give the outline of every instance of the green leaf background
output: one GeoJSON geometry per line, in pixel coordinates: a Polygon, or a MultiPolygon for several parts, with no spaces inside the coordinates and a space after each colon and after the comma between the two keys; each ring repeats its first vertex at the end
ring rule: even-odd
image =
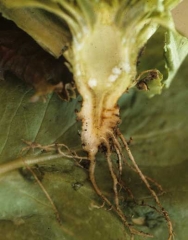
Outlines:
{"type": "MultiPolygon", "coordinates": [[[[62,226],[60,226],[46,197],[38,185],[29,174],[23,177],[17,169],[0,177],[0,238],[5,240],[20,239],[52,239],[56,240],[63,239],[70,240],[99,239],[129,239],[121,222],[114,213],[103,208],[97,208],[93,206],[102,204],[100,199],[96,195],[90,184],[87,171],[77,166],[73,160],[62,158],[58,160],[39,165],[41,170],[44,174],[42,182],[58,209],[62,222],[62,226]]],[[[187,199],[188,195],[187,158],[188,152],[187,145],[188,131],[187,120],[188,116],[187,107],[188,96],[187,69],[188,58],[186,59],[169,89],[164,90],[162,94],[149,99],[141,92],[131,91],[120,99],[122,121],[121,130],[127,138],[133,137],[133,142],[131,148],[136,160],[143,172],[157,180],[167,192],[160,198],[162,203],[169,213],[173,221],[176,240],[183,240],[188,235],[187,228],[187,199]]],[[[40,102],[33,104],[28,101],[34,92],[17,79],[10,75],[6,80],[0,82],[1,115],[0,134],[0,163],[10,162],[20,155],[20,151],[25,146],[21,139],[33,141],[43,144],[48,144],[56,141],[64,143],[76,151],[81,151],[81,144],[78,133],[80,126],[76,121],[74,110],[79,107],[78,99],[74,100],[69,103],[63,102],[55,95],[50,96],[45,104],[40,102]]],[[[96,177],[99,184],[108,196],[112,197],[113,193],[109,174],[103,156],[98,155],[96,177]]],[[[149,195],[138,178],[131,173],[128,169],[124,169],[123,178],[130,183],[130,187],[139,199],[147,199],[149,195]]],[[[148,231],[156,235],[153,239],[167,240],[167,226],[158,216],[153,216],[150,220],[156,227],[141,227],[142,230],[148,231]]],[[[133,206],[126,203],[124,208],[127,215],[143,216],[151,211],[151,209],[133,206]]],[[[26,153],[32,155],[43,154],[38,151],[26,153]]],[[[142,236],[135,239],[144,239],[142,236]]]]}

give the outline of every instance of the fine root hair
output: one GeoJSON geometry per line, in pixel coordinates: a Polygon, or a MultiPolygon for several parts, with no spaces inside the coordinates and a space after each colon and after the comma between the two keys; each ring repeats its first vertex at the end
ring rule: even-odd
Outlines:
{"type": "Polygon", "coordinates": [[[32,169],[31,166],[47,161],[49,161],[60,158],[66,158],[73,159],[79,167],[83,168],[82,161],[89,161],[89,168],[88,170],[90,181],[95,191],[103,202],[102,206],[106,205],[111,210],[115,212],[129,231],[131,236],[131,240],[133,240],[135,235],[140,235],[146,237],[154,237],[150,234],[136,229],[130,219],[124,213],[122,209],[121,198],[126,199],[127,195],[135,204],[140,205],[137,201],[135,198],[133,193],[126,182],[122,180],[123,168],[128,167],[137,174],[144,184],[152,197],[155,201],[154,207],[146,203],[140,204],[144,206],[150,207],[163,216],[166,221],[168,228],[168,240],[173,240],[173,228],[172,223],[167,211],[163,207],[159,199],[159,196],[164,193],[161,185],[151,178],[143,174],[136,161],[129,147],[129,142],[125,138],[118,128],[117,128],[112,131],[109,131],[106,138],[101,139],[102,148],[106,158],[108,168],[112,181],[113,197],[112,199],[106,196],[101,189],[96,176],[95,172],[97,161],[97,156],[93,154],[89,153],[88,156],[80,156],[64,144],[52,144],[45,146],[27,141],[23,140],[28,146],[23,149],[21,153],[27,150],[39,149],[46,152],[53,152],[53,154],[47,156],[21,157],[12,162],[6,163],[1,165],[0,176],[5,173],[18,168],[25,167],[32,173],[36,181],[52,206],[58,222],[61,224],[60,215],[52,199],[45,188],[32,169]],[[157,189],[159,193],[156,193],[153,187],[154,185],[157,189]],[[126,158],[125,153],[130,161],[128,162],[126,158]]]}

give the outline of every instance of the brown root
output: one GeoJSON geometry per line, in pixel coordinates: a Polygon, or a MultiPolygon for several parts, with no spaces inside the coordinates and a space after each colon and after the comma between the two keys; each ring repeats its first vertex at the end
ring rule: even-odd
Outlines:
{"type": "Polygon", "coordinates": [[[136,204],[141,205],[136,202],[133,194],[129,188],[125,184],[121,179],[123,164],[122,160],[124,160],[125,164],[128,164],[132,170],[137,173],[154,199],[158,207],[157,207],[142,203],[141,206],[147,206],[153,209],[159,213],[163,215],[167,222],[169,235],[168,240],[172,240],[173,234],[173,230],[172,223],[168,215],[167,211],[163,208],[161,203],[156,192],[152,188],[150,184],[151,182],[160,192],[162,195],[164,192],[161,185],[156,182],[156,181],[149,177],[144,175],[138,166],[132,154],[127,142],[124,137],[117,128],[114,133],[109,131],[108,134],[108,139],[103,138],[102,143],[106,150],[106,159],[108,164],[108,168],[112,179],[113,184],[114,200],[114,204],[109,201],[103,194],[97,184],[95,178],[95,169],[96,163],[95,156],[89,156],[90,163],[90,167],[89,174],[91,182],[96,192],[103,200],[106,203],[112,208],[121,219],[126,227],[129,229],[132,235],[139,235],[147,237],[153,237],[152,235],[139,231],[131,226],[128,221],[126,217],[122,211],[120,205],[120,198],[119,193],[121,189],[128,193],[131,198],[136,204]],[[116,153],[118,161],[118,167],[119,177],[117,174],[117,170],[114,165],[112,159],[111,160],[112,150],[116,153]],[[132,164],[131,165],[127,163],[123,154],[123,149],[124,147],[132,164]],[[119,191],[118,186],[120,189],[119,191]]]}
{"type": "Polygon", "coordinates": [[[54,203],[52,199],[45,188],[41,182],[38,178],[34,171],[28,166],[25,167],[31,172],[31,173],[34,177],[39,186],[43,192],[50,203],[51,206],[56,216],[56,218],[60,225],[61,225],[61,220],[60,215],[57,209],[57,208],[54,203]]]}
{"type": "Polygon", "coordinates": [[[146,186],[149,191],[153,197],[158,206],[160,211],[166,220],[168,227],[169,234],[168,239],[168,240],[172,240],[173,236],[173,228],[171,220],[166,210],[163,208],[161,203],[159,199],[157,194],[156,193],[151,187],[148,181],[148,180],[155,183],[155,185],[157,185],[159,189],[162,189],[161,186],[154,181],[152,179],[145,176],[144,175],[138,166],[132,154],[127,142],[124,137],[118,129],[117,132],[117,133],[124,146],[131,161],[136,171],[143,182],[146,186]]]}
{"type": "MultiPolygon", "coordinates": [[[[168,240],[171,240],[173,235],[173,230],[171,221],[166,211],[162,206],[157,195],[150,185],[149,181],[156,186],[162,194],[164,192],[161,186],[154,180],[144,175],[137,165],[135,160],[129,148],[128,143],[118,129],[116,129],[115,133],[108,131],[108,139],[102,138],[103,152],[105,148],[106,158],[107,162],[109,171],[112,179],[114,196],[114,201],[110,201],[103,193],[97,183],[95,175],[96,159],[95,154],[91,154],[87,157],[82,157],[78,156],[76,152],[72,151],[64,144],[53,144],[45,146],[31,142],[25,141],[28,145],[24,150],[37,148],[46,151],[56,151],[61,156],[69,158],[74,159],[81,168],[83,166],[79,163],[83,160],[89,160],[90,163],[89,168],[89,175],[91,183],[97,195],[101,198],[103,202],[103,206],[105,204],[118,215],[124,224],[129,230],[131,234],[131,238],[133,239],[134,235],[140,235],[146,237],[153,237],[153,235],[138,230],[133,227],[121,209],[120,202],[120,193],[122,190],[127,193],[132,200],[137,204],[133,194],[129,188],[125,184],[121,179],[122,171],[123,167],[123,163],[129,166],[133,171],[137,173],[146,186],[149,191],[153,197],[159,208],[142,203],[141,206],[147,206],[151,208],[160,213],[162,213],[167,222],[169,231],[169,236],[168,240]],[[127,162],[123,153],[123,148],[125,148],[130,159],[132,163],[132,166],[127,162]],[[113,163],[112,156],[113,151],[116,155],[118,160],[118,167],[113,163]]],[[[51,203],[52,204],[50,197],[46,195],[45,191],[41,186],[41,188],[51,203]]],[[[53,203],[54,212],[57,213],[56,210],[53,203]]],[[[40,184],[40,183],[36,180],[40,184]]]]}
{"type": "Polygon", "coordinates": [[[104,203],[106,203],[110,208],[110,210],[113,210],[120,218],[124,224],[129,230],[131,234],[131,236],[132,240],[134,235],[140,235],[146,237],[153,237],[150,233],[145,233],[136,229],[131,226],[122,210],[121,211],[120,202],[119,191],[118,186],[121,188],[128,190],[124,185],[121,180],[122,168],[122,150],[120,144],[117,139],[113,133],[109,131],[108,134],[108,139],[102,138],[103,152],[105,148],[107,162],[109,171],[112,179],[113,184],[114,200],[114,204],[103,194],[101,190],[96,181],[95,174],[96,161],[95,154],[89,154],[88,158],[90,161],[89,175],[91,183],[92,183],[93,187],[98,195],[100,196],[104,203]],[[117,174],[114,168],[113,163],[111,156],[112,152],[111,148],[114,150],[118,158],[118,168],[119,176],[117,176],[117,174]]]}
{"type": "Polygon", "coordinates": [[[121,219],[124,224],[129,230],[131,234],[131,238],[132,237],[135,235],[139,235],[147,237],[153,237],[152,235],[143,232],[131,227],[131,226],[128,222],[120,207],[119,200],[119,198],[117,186],[119,183],[119,182],[115,173],[113,169],[111,157],[111,152],[110,147],[108,142],[104,142],[105,145],[107,149],[107,153],[106,154],[109,170],[113,181],[113,185],[114,197],[115,206],[111,203],[109,199],[103,194],[98,185],[96,182],[95,176],[95,172],[96,160],[94,156],[89,156],[90,162],[89,174],[90,180],[94,189],[99,196],[110,208],[110,210],[113,210],[121,219]]]}
{"type": "Polygon", "coordinates": [[[81,161],[84,160],[88,160],[88,158],[83,156],[78,156],[76,152],[71,150],[67,145],[63,144],[56,143],[48,145],[42,145],[38,143],[27,141],[23,139],[21,140],[28,145],[28,146],[22,149],[21,152],[22,153],[28,150],[32,150],[39,149],[46,152],[54,152],[52,151],[58,152],[60,157],[62,157],[62,156],[67,158],[74,159],[81,161]],[[64,152],[63,150],[64,148],[64,152]]]}
{"type": "Polygon", "coordinates": [[[33,175],[36,181],[39,185],[42,190],[49,201],[53,209],[57,219],[59,223],[61,223],[60,216],[56,207],[54,203],[46,190],[34,172],[30,167],[35,164],[63,157],[71,159],[74,159],[79,166],[82,167],[81,162],[86,160],[90,162],[89,169],[89,177],[92,185],[97,195],[101,198],[103,202],[103,206],[105,204],[119,216],[123,223],[129,230],[131,235],[131,239],[134,239],[134,235],[138,235],[146,237],[153,237],[153,235],[138,230],[133,227],[134,221],[130,222],[123,212],[121,208],[121,204],[120,200],[125,192],[130,197],[135,204],[149,207],[153,209],[159,213],[163,215],[167,222],[169,235],[167,240],[172,240],[173,236],[173,230],[172,223],[168,214],[166,210],[163,208],[158,196],[149,183],[157,187],[161,194],[164,192],[160,184],[159,184],[154,180],[149,177],[144,175],[138,166],[133,156],[126,140],[121,133],[119,129],[115,129],[114,132],[109,131],[107,137],[101,139],[103,152],[105,152],[109,171],[112,180],[114,197],[113,201],[109,200],[109,198],[104,195],[98,184],[95,176],[96,160],[96,155],[91,153],[86,157],[82,157],[77,155],[77,153],[73,151],[68,147],[64,144],[52,144],[45,146],[43,146],[40,144],[27,141],[23,140],[28,146],[22,150],[22,153],[27,150],[33,149],[39,149],[47,152],[51,151],[56,153],[49,156],[42,156],[30,158],[21,158],[12,163],[8,163],[1,167],[0,174],[13,170],[20,167],[26,167],[33,175]],[[143,202],[142,204],[138,204],[135,199],[133,194],[129,188],[121,178],[123,166],[124,164],[130,167],[133,171],[137,173],[155,201],[158,207],[148,205],[143,202]],[[131,164],[127,162],[123,152],[124,148],[125,149],[131,162],[131,164]],[[112,153],[115,154],[118,161],[118,165],[114,163],[114,161],[112,153]]]}

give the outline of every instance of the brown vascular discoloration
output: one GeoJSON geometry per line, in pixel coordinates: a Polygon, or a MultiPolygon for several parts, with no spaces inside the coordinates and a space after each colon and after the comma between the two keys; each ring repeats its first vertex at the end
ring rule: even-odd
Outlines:
{"type": "MultiPolygon", "coordinates": [[[[75,88],[73,84],[73,77],[72,75],[66,66],[64,57],[60,57],[59,59],[56,59],[48,53],[41,48],[31,37],[21,30],[15,26],[10,26],[13,27],[9,30],[0,30],[0,69],[1,75],[5,77],[6,72],[11,72],[19,78],[35,88],[37,93],[36,92],[35,98],[42,96],[54,91],[57,92],[62,99],[67,100],[72,96],[70,95],[75,95],[75,88]]],[[[6,23],[6,19],[2,21],[6,23]]],[[[0,22],[2,19],[0,17],[0,22]]]]}
{"type": "Polygon", "coordinates": [[[102,117],[102,123],[107,119],[111,121],[113,126],[113,121],[115,125],[116,125],[119,119],[119,107],[117,107],[119,106],[115,107],[112,109],[104,109],[103,113],[101,119],[102,117]]]}
{"type": "Polygon", "coordinates": [[[82,130],[81,137],[83,145],[83,149],[88,152],[89,155],[94,157],[97,154],[99,146],[109,139],[111,134],[112,134],[117,127],[120,122],[119,113],[119,108],[117,105],[113,108],[109,109],[103,107],[99,104],[93,103],[93,108],[90,112],[84,109],[87,109],[87,101],[84,101],[82,107],[81,111],[78,113],[77,112],[78,118],[81,122],[82,120],[82,130]]]}
{"type": "Polygon", "coordinates": [[[115,127],[116,129],[119,123],[120,123],[119,110],[118,106],[111,109],[104,109],[102,113],[101,120],[101,128],[104,128],[104,133],[106,130],[106,134],[104,135],[108,135],[107,132],[111,131],[113,132],[115,127]]]}

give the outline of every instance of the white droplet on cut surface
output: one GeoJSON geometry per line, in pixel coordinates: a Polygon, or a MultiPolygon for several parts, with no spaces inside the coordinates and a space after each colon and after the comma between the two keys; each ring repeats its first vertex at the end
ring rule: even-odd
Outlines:
{"type": "Polygon", "coordinates": [[[116,75],[120,75],[122,71],[121,70],[120,68],[116,67],[115,66],[112,70],[112,73],[116,75]]]}
{"type": "Polygon", "coordinates": [[[88,85],[92,88],[97,86],[97,80],[94,78],[90,78],[88,82],[88,85]]]}
{"type": "Polygon", "coordinates": [[[118,75],[117,74],[113,74],[109,76],[108,80],[111,82],[115,82],[118,77],[118,75]]]}
{"type": "Polygon", "coordinates": [[[131,69],[129,62],[124,62],[122,65],[123,70],[127,73],[129,73],[131,69]]]}

